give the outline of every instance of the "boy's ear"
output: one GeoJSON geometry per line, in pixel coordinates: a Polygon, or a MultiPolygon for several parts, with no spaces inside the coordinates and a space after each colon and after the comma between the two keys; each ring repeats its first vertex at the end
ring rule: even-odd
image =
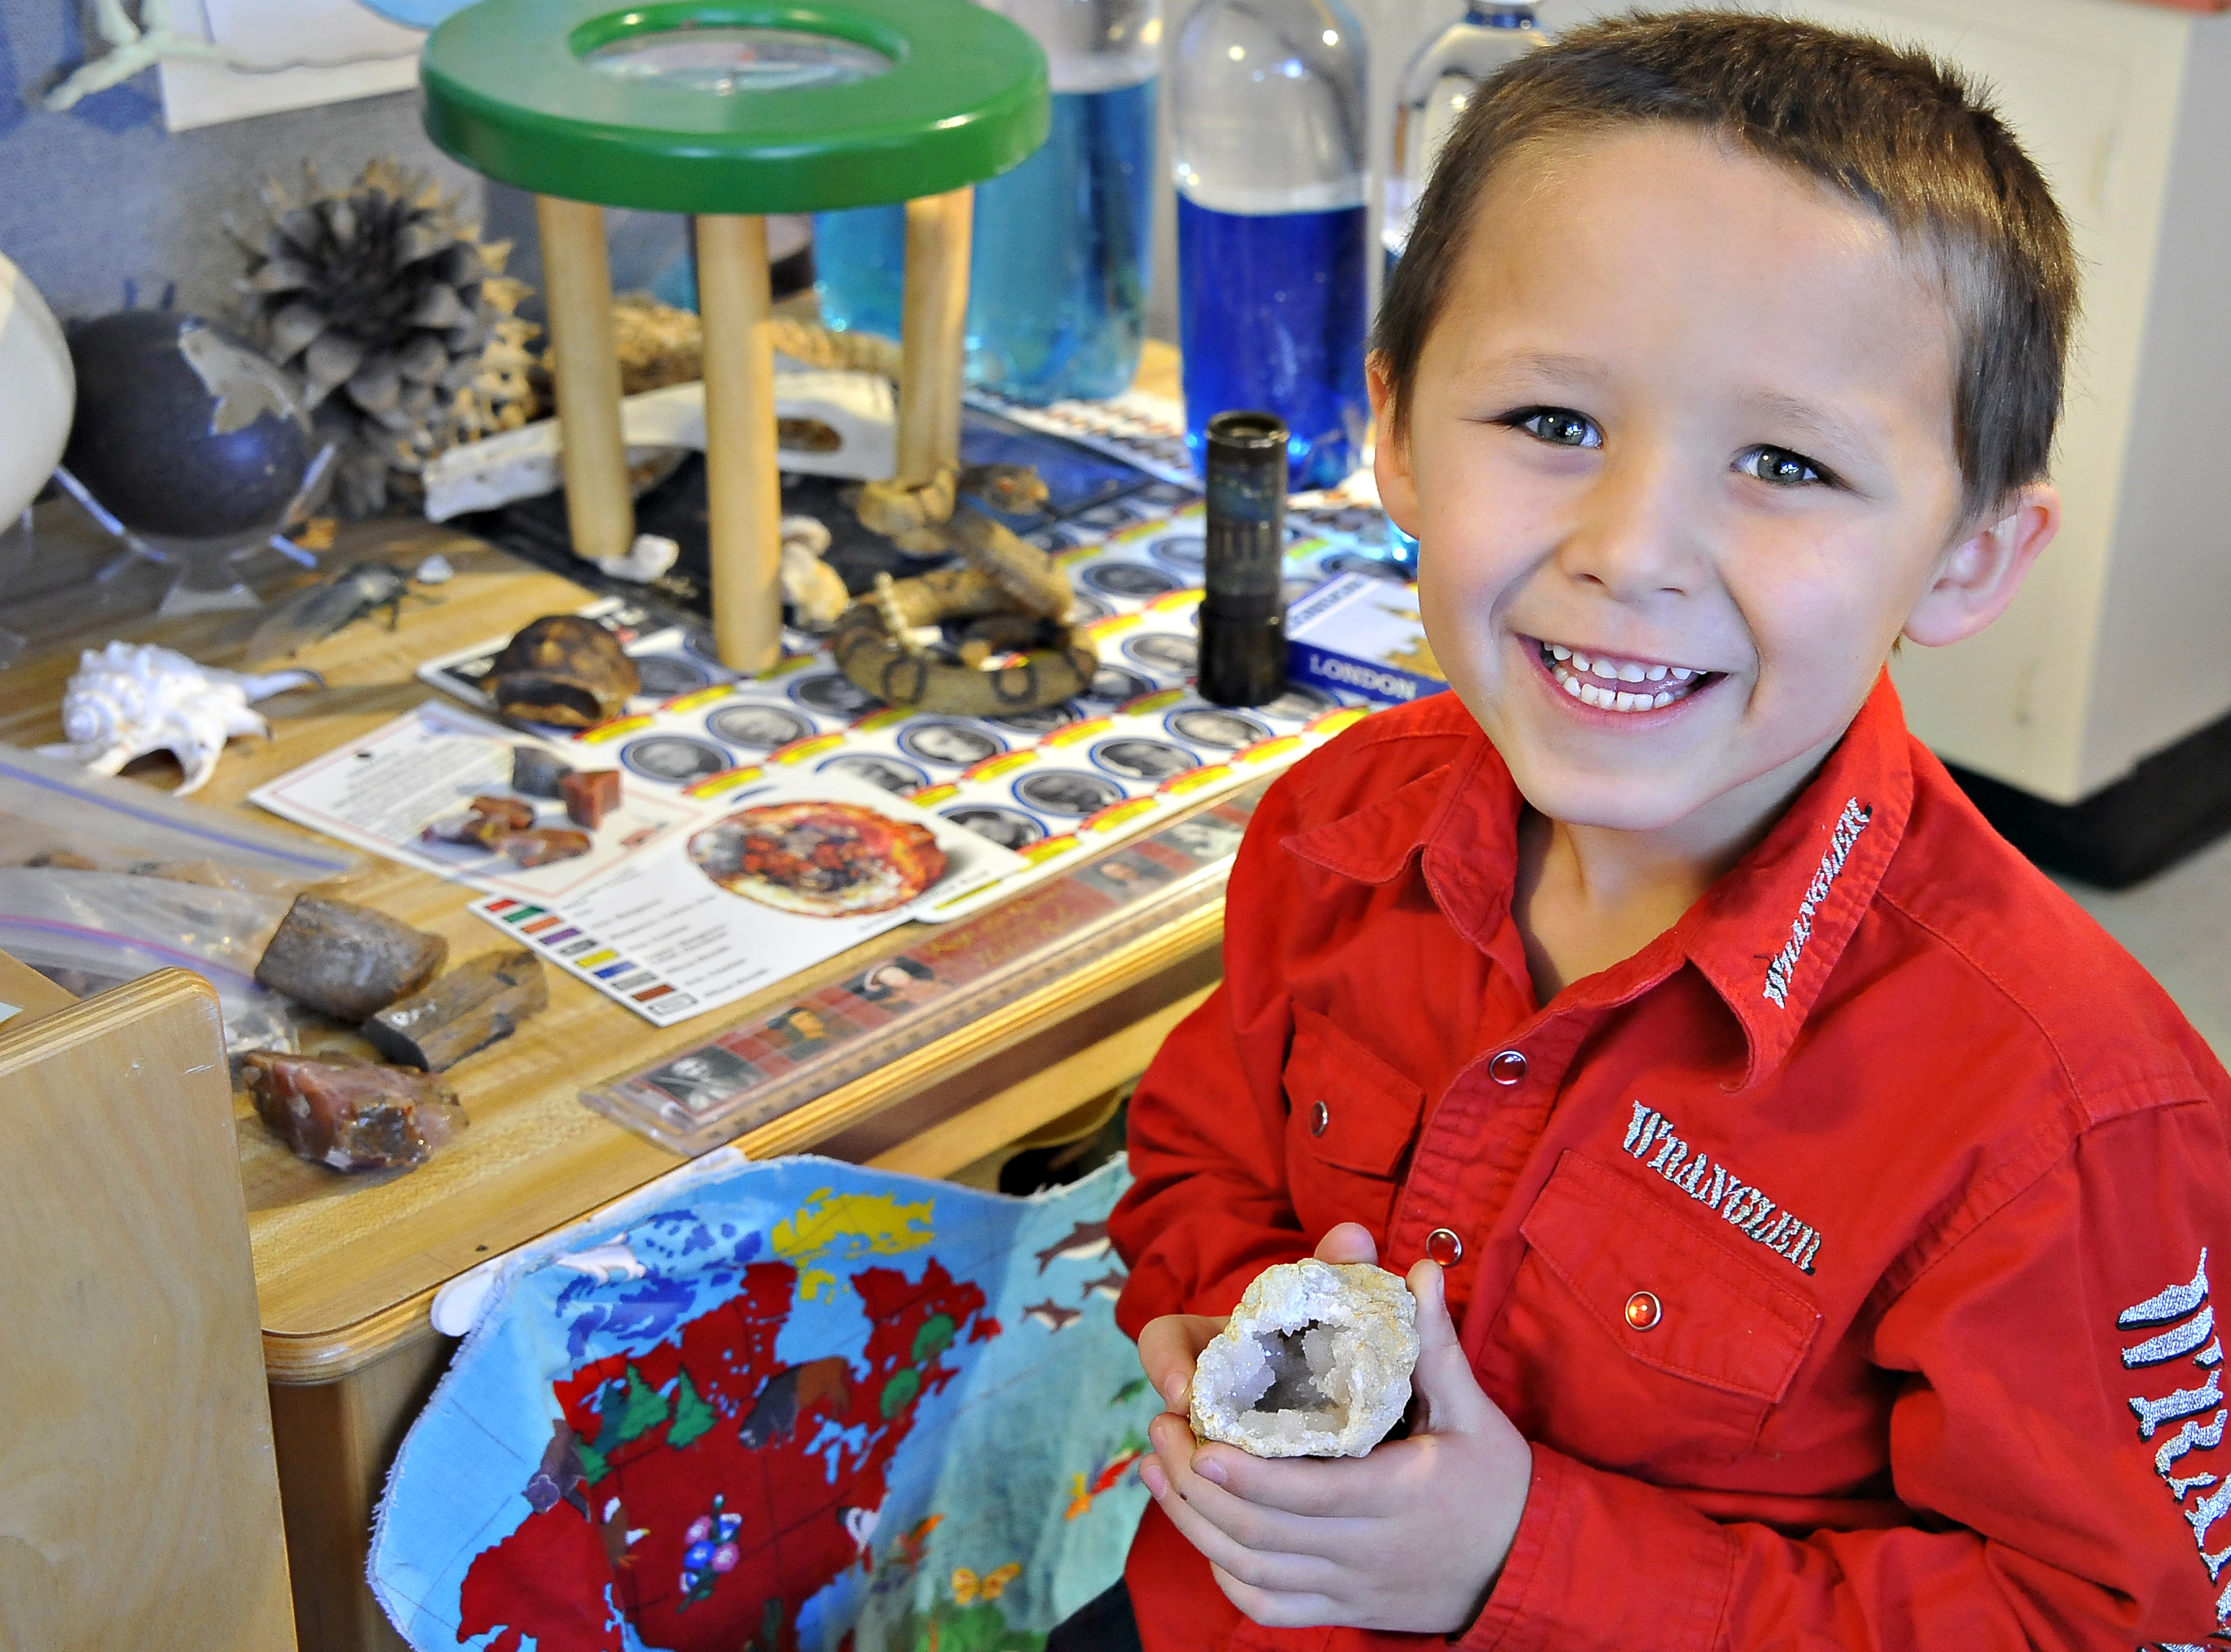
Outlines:
{"type": "Polygon", "coordinates": [[[1406,438],[1398,439],[1394,436],[1395,399],[1381,354],[1374,352],[1367,358],[1368,384],[1376,432],[1374,469],[1381,506],[1398,526],[1415,539],[1417,514],[1415,487],[1406,438]]]}
{"type": "Polygon", "coordinates": [[[1943,552],[1902,633],[1922,646],[1943,647],[1976,634],[1997,619],[2012,602],[2034,562],[2059,532],[2062,507],[2056,490],[2039,483],[2017,491],[1987,524],[1943,552]]]}

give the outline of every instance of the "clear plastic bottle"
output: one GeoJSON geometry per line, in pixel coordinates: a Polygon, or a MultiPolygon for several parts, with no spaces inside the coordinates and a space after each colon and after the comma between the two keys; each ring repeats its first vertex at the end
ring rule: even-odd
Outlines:
{"type": "Polygon", "coordinates": [[[1480,82],[1549,37],[1538,25],[1535,5],[1493,3],[1491,0],[1472,0],[1464,16],[1427,43],[1406,67],[1398,88],[1390,165],[1386,183],[1381,236],[1388,271],[1403,253],[1418,204],[1442,145],[1480,82]]]}
{"type": "Polygon", "coordinates": [[[1368,270],[1365,48],[1359,23],[1341,0],[1202,0],[1183,27],[1173,79],[1174,161],[1178,203],[1180,336],[1189,444],[1200,466],[1209,419],[1240,408],[1275,413],[1289,427],[1289,478],[1296,489],[1333,486],[1357,462],[1368,416],[1364,374],[1368,270]]]}
{"type": "MultiPolygon", "coordinates": [[[[1138,367],[1150,269],[1152,199],[1161,16],[1159,0],[980,0],[1030,30],[1047,53],[1054,95],[1051,132],[1045,145],[1014,170],[977,187],[967,321],[968,378],[1029,403],[1113,396],[1128,386],[1138,367]]],[[[831,326],[898,335],[903,274],[903,208],[895,205],[816,216],[816,270],[824,319],[831,326]]]]}

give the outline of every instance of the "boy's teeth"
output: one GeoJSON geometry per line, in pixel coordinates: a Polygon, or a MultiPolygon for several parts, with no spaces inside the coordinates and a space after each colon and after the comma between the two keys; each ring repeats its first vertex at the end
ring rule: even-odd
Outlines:
{"type": "Polygon", "coordinates": [[[1554,675],[1567,694],[1594,707],[1622,713],[1653,710],[1675,703],[1699,687],[1708,674],[1691,668],[1589,655],[1561,645],[1543,644],[1554,675]],[[1662,687],[1632,690],[1626,684],[1663,684],[1662,687]]]}
{"type": "Polygon", "coordinates": [[[1669,668],[1663,665],[1652,665],[1646,674],[1648,680],[1654,682],[1665,681],[1669,673],[1669,668]]]}

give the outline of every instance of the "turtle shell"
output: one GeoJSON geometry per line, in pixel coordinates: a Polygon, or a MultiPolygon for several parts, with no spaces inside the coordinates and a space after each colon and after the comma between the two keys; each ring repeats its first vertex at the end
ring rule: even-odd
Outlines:
{"type": "Polygon", "coordinates": [[[490,667],[487,688],[498,709],[508,716],[565,727],[589,727],[618,716],[642,687],[639,670],[611,632],[595,621],[576,615],[554,615],[537,619],[517,632],[490,667]]]}

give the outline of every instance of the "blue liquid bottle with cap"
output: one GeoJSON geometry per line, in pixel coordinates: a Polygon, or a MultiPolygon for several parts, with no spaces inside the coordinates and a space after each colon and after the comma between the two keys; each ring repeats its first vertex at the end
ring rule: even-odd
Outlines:
{"type": "Polygon", "coordinates": [[[1426,44],[1406,68],[1397,91],[1390,166],[1385,186],[1381,237],[1387,268],[1390,273],[1406,247],[1417,208],[1439,152],[1481,81],[1549,39],[1530,4],[1493,3],[1491,0],[1473,0],[1462,17],[1426,44]]]}
{"type": "MultiPolygon", "coordinates": [[[[976,188],[967,341],[968,379],[1030,403],[1114,396],[1128,387],[1137,372],[1150,270],[1152,194],[1161,20],[1159,0],[983,0],[1032,33],[1047,52],[1053,94],[1051,131],[1044,146],[1012,171],[976,188]]],[[[823,319],[829,326],[898,336],[901,327],[904,238],[903,207],[896,205],[816,215],[815,263],[823,319]]]]}
{"type": "Polygon", "coordinates": [[[1178,203],[1180,336],[1188,442],[1200,466],[1207,421],[1226,410],[1272,412],[1289,427],[1289,483],[1297,490],[1337,485],[1358,462],[1368,416],[1364,371],[1368,270],[1365,50],[1359,24],[1341,0],[1203,0],[1183,26],[1173,80],[1174,162],[1178,203]]]}

